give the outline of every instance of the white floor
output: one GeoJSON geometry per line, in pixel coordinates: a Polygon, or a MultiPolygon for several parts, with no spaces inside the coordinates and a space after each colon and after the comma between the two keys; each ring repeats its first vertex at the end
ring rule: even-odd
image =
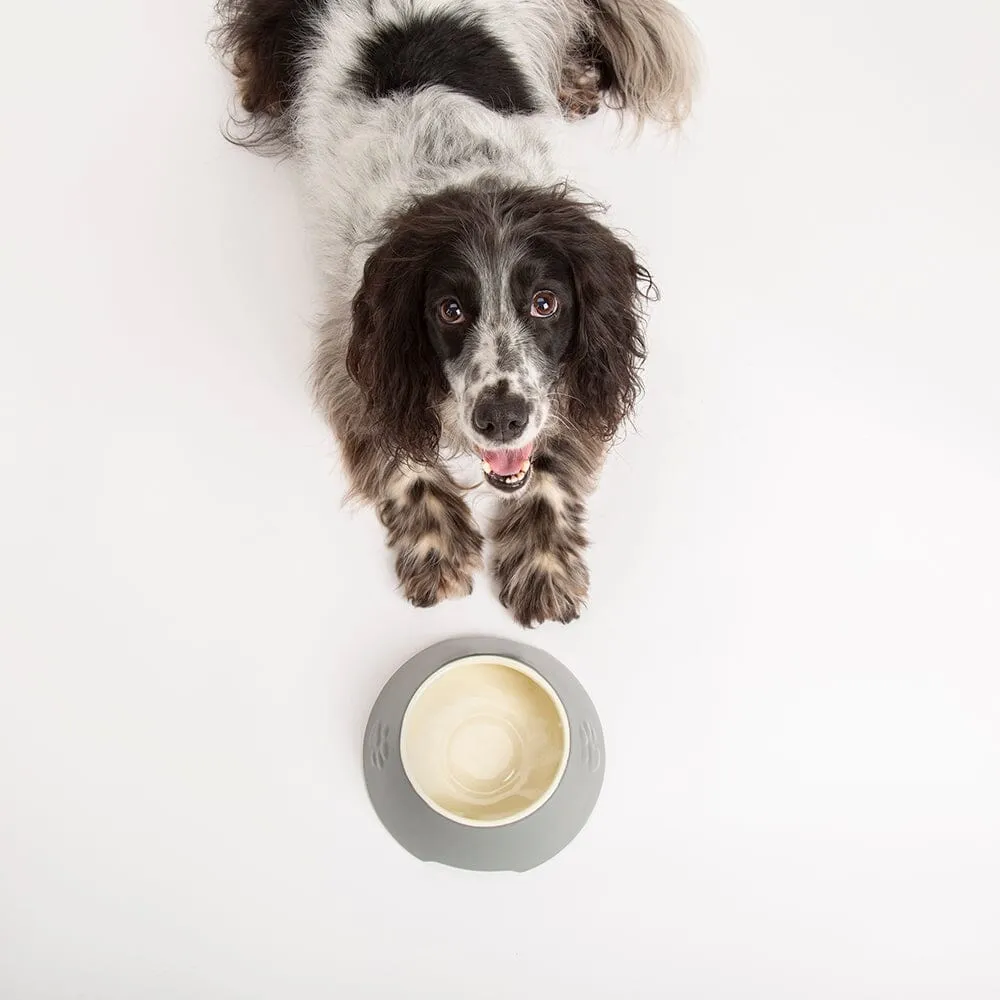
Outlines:
{"type": "Polygon", "coordinates": [[[691,129],[675,148],[648,134],[635,148],[613,148],[614,122],[589,121],[565,140],[579,177],[642,245],[665,294],[651,317],[647,394],[635,432],[614,456],[593,507],[592,604],[580,622],[531,634],[578,672],[602,712],[610,751],[605,792],[587,831],[552,864],[522,876],[469,874],[416,863],[379,828],[361,785],[359,740],[369,706],[393,667],[422,645],[459,632],[518,634],[483,582],[470,600],[419,613],[397,597],[375,518],[339,508],[345,479],[304,386],[317,288],[290,169],[228,146],[218,135],[229,87],[205,46],[208,0],[54,2],[4,14],[0,384],[0,545],[0,995],[6,1000],[296,1000],[577,998],[986,1000],[1000,996],[1000,74],[1000,6],[988,0],[949,5],[890,0],[690,2],[708,53],[710,76],[691,129]]]}

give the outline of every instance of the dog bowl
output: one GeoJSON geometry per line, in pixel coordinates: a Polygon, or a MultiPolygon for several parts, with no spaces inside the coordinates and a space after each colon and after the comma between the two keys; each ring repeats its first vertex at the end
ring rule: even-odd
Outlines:
{"type": "Polygon", "coordinates": [[[603,731],[591,700],[574,676],[551,655],[522,643],[496,638],[459,638],[438,643],[415,655],[390,678],[373,706],[364,737],[364,776],[371,803],[384,826],[405,849],[420,859],[473,871],[526,871],[554,857],[580,832],[597,802],[604,776],[603,731]]]}

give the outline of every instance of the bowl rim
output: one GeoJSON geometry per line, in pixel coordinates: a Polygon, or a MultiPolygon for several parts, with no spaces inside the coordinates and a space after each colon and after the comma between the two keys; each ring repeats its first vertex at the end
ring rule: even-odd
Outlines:
{"type": "Polygon", "coordinates": [[[567,770],[571,747],[571,728],[565,707],[557,692],[545,677],[532,667],[510,655],[501,653],[476,653],[456,657],[447,661],[432,671],[415,690],[408,701],[401,720],[399,744],[399,755],[405,777],[410,786],[428,807],[450,822],[470,828],[500,828],[509,826],[526,818],[546,804],[559,786],[567,770]],[[443,808],[427,795],[411,773],[407,763],[407,731],[412,709],[424,691],[449,671],[479,663],[497,664],[514,670],[525,676],[543,691],[556,708],[563,740],[561,759],[553,779],[542,795],[528,806],[516,813],[498,820],[476,820],[461,816],[443,808]]]}

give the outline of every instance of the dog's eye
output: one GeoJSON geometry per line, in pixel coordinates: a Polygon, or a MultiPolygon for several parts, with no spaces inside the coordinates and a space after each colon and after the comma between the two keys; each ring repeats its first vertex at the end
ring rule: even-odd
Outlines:
{"type": "Polygon", "coordinates": [[[531,306],[531,316],[538,318],[548,318],[556,314],[558,310],[559,304],[557,297],[553,292],[545,290],[537,292],[533,295],[531,306]]]}
{"type": "Polygon", "coordinates": [[[439,306],[439,313],[442,320],[448,324],[457,324],[462,322],[465,317],[461,304],[456,298],[447,298],[442,301],[439,306]]]}

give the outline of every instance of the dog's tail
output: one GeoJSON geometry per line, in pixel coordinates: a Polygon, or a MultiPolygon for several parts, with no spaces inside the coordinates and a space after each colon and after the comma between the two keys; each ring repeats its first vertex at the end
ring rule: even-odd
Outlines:
{"type": "Polygon", "coordinates": [[[585,0],[588,11],[588,54],[600,71],[602,88],[608,90],[612,105],[624,112],[631,112],[639,121],[652,120],[669,127],[679,126],[689,114],[699,75],[700,49],[694,32],[685,15],[667,0],[585,0]]]}

